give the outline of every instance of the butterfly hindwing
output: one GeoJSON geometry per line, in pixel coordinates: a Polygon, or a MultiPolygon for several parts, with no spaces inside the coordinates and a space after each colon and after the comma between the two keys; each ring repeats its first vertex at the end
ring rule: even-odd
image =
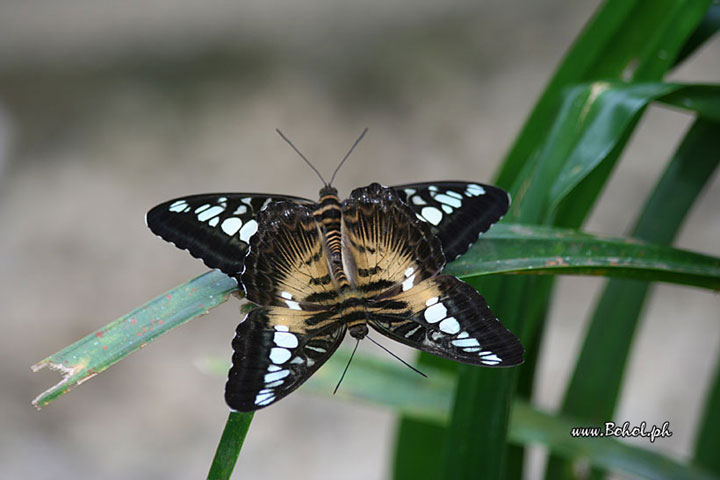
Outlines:
{"type": "Polygon", "coordinates": [[[503,326],[491,311],[483,297],[471,286],[450,275],[440,275],[421,282],[410,289],[390,297],[370,301],[368,307],[368,323],[375,329],[392,339],[435,355],[452,360],[475,365],[506,367],[523,363],[523,348],[517,337],[503,326]]]}
{"type": "Polygon", "coordinates": [[[355,189],[342,206],[342,225],[343,243],[345,251],[343,257],[346,261],[346,270],[355,288],[369,298],[391,289],[406,290],[424,279],[436,274],[443,268],[445,261],[439,241],[431,232],[428,225],[416,219],[413,211],[406,206],[394,190],[375,183],[366,187],[355,189]]]}
{"type": "Polygon", "coordinates": [[[475,241],[508,211],[510,200],[508,194],[500,188],[485,184],[454,181],[442,181],[402,185],[393,187],[412,210],[416,213],[417,217],[431,226],[431,230],[440,239],[447,261],[451,261],[466,252],[475,241]]]}
{"type": "Polygon", "coordinates": [[[271,404],[292,392],[308,379],[336,350],[345,334],[346,326],[328,311],[309,312],[274,306],[254,308],[238,326],[232,345],[233,349],[232,365],[226,385],[225,396],[226,402],[232,409],[240,411],[253,411],[271,404]]]}
{"type": "Polygon", "coordinates": [[[202,259],[207,266],[218,269],[231,276],[239,275],[243,268],[243,260],[248,248],[248,242],[257,229],[256,217],[259,211],[274,201],[285,200],[302,203],[313,203],[308,199],[279,195],[236,193],[216,193],[185,196],[159,204],[147,213],[146,222],[151,231],[179,248],[188,250],[194,257],[202,259]]]}
{"type": "Polygon", "coordinates": [[[245,269],[241,278],[247,299],[259,305],[275,305],[287,307],[292,309],[315,308],[334,304],[337,298],[337,291],[328,265],[326,248],[318,225],[313,215],[313,211],[303,205],[291,202],[273,202],[257,216],[261,227],[257,234],[251,239],[250,248],[245,260],[245,269]]]}

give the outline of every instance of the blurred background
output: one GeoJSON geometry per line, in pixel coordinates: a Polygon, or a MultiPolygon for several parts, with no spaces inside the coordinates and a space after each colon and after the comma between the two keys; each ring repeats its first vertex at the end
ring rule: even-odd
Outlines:
{"type": "MultiPolygon", "coordinates": [[[[562,55],[600,2],[596,0],[484,1],[396,1],[334,2],[330,0],[263,2],[204,1],[2,0],[0,4],[0,317],[0,478],[196,479],[205,477],[228,412],[222,397],[225,378],[207,374],[199,367],[206,358],[229,358],[234,329],[240,318],[237,299],[171,333],[37,413],[29,401],[61,378],[53,372],[30,373],[29,366],[164,291],[205,271],[205,265],[150,234],[142,218],[153,205],[179,195],[215,191],[276,192],[315,198],[321,182],[273,131],[280,127],[327,176],[365,125],[371,130],[335,180],[341,195],[373,181],[392,184],[441,179],[489,180],[562,55]]],[[[640,328],[616,422],[659,424],[669,419],[673,437],[639,444],[684,459],[690,450],[701,400],[720,345],[719,296],[698,289],[658,285],[640,328]]],[[[395,425],[392,413],[372,407],[298,393],[257,414],[236,469],[236,478],[386,479],[395,425]]],[[[653,106],[634,137],[586,230],[622,236],[691,120],[683,113],[653,106]]],[[[542,351],[535,401],[549,410],[557,407],[602,280],[591,278],[561,279],[542,351]]],[[[715,177],[690,216],[677,246],[720,256],[720,182],[715,177]]],[[[717,82],[720,78],[720,38],[715,38],[673,74],[672,81],[717,82]]],[[[542,466],[542,452],[533,452],[533,465],[542,466]]]]}

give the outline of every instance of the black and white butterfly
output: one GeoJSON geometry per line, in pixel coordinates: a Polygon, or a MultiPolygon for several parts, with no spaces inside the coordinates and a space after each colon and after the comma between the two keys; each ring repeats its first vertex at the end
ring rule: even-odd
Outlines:
{"type": "Polygon", "coordinates": [[[334,353],[347,331],[358,341],[368,335],[368,326],[390,338],[435,355],[474,365],[498,367],[515,366],[523,362],[523,349],[517,337],[500,323],[478,291],[453,276],[439,274],[448,259],[453,259],[467,251],[471,244],[508,210],[509,196],[498,187],[468,182],[434,182],[385,187],[375,183],[355,190],[341,203],[334,188],[326,184],[320,192],[319,202],[282,195],[231,193],[194,195],[164,202],[148,212],[146,222],[154,233],[238,280],[248,300],[258,305],[239,325],[233,343],[234,356],[224,396],[230,408],[249,412],[270,405],[299,387],[334,353]]]}

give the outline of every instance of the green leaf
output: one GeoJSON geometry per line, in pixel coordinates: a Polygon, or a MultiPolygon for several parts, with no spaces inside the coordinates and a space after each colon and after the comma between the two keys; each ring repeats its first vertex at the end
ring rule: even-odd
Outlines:
{"type": "Polygon", "coordinates": [[[695,443],[694,456],[693,460],[696,465],[706,468],[716,474],[720,475],[720,457],[717,453],[720,449],[720,435],[717,434],[720,429],[720,362],[716,361],[715,373],[713,382],[706,398],[703,414],[699,425],[699,429],[695,443]]]}
{"type": "MultiPolygon", "coordinates": [[[[550,223],[554,221],[554,213],[548,204],[549,188],[562,170],[564,157],[552,153],[567,151],[573,140],[556,135],[557,144],[545,142],[550,133],[566,127],[570,135],[575,135],[570,120],[560,126],[556,124],[556,114],[562,101],[561,92],[567,87],[580,82],[617,81],[659,81],[672,64],[677,53],[706,11],[710,1],[643,0],[638,1],[608,0],[568,54],[538,103],[505,161],[498,177],[500,186],[509,186],[516,201],[510,215],[511,220],[526,223],[550,223]]],[[[501,406],[509,403],[514,389],[517,373],[499,376],[463,369],[456,396],[457,400],[452,421],[448,430],[445,451],[459,453],[454,457],[446,456],[445,478],[465,478],[471,476],[497,479],[503,472],[504,453],[502,447],[507,425],[506,409],[501,406]],[[471,405],[488,404],[488,409],[473,410],[471,405]],[[467,450],[467,445],[475,445],[474,450],[467,450]]],[[[523,332],[527,312],[525,306],[517,306],[517,298],[531,298],[540,293],[527,281],[502,279],[500,295],[485,295],[495,312],[512,331],[523,332]]],[[[608,151],[606,159],[579,181],[578,186],[584,186],[588,179],[593,179],[578,209],[573,212],[573,223],[564,225],[579,226],[590,210],[620,153],[619,145],[624,145],[636,123],[630,120],[613,148],[608,151]]],[[[565,120],[581,111],[566,111],[565,120]]],[[[483,282],[483,295],[491,282],[483,282]]],[[[525,343],[533,343],[527,337],[521,336],[525,343]]],[[[570,102],[569,108],[578,107],[570,102]]]]}
{"type": "MultiPolygon", "coordinates": [[[[643,308],[649,287],[648,283],[625,280],[614,280],[609,282],[603,292],[595,311],[563,403],[563,412],[586,420],[600,422],[612,417],[621,388],[621,384],[637,323],[643,308]]],[[[696,121],[685,137],[647,202],[633,230],[633,236],[662,244],[670,244],[677,233],[687,213],[720,161],[716,146],[720,130],[720,124],[701,119],[696,121]]],[[[557,458],[551,458],[548,467],[548,478],[561,478],[569,467],[557,458]]]]}
{"type": "Polygon", "coordinates": [[[685,1],[665,0],[607,0],[576,40],[558,68],[522,129],[499,172],[496,183],[507,188],[517,181],[527,163],[533,162],[538,148],[547,136],[559,106],[561,94],[568,86],[600,80],[609,81],[660,81],[676,58],[678,52],[703,18],[710,4],[710,0],[685,1]]]}
{"type": "Polygon", "coordinates": [[[41,394],[32,402],[38,409],[45,406],[77,385],[100,373],[131,353],[141,348],[159,336],[225,302],[231,293],[237,289],[237,282],[218,271],[211,271],[200,276],[159,296],[124,316],[32,366],[34,372],[46,367],[60,371],[63,375],[62,381],[41,394]]]}
{"type": "MultiPolygon", "coordinates": [[[[541,444],[560,455],[571,458],[580,458],[593,465],[617,472],[655,479],[703,479],[718,478],[695,467],[684,465],[661,455],[642,448],[630,446],[612,438],[576,438],[571,435],[572,428],[586,425],[573,419],[551,415],[540,411],[521,401],[515,401],[511,410],[510,441],[521,444],[541,444]]],[[[387,407],[412,418],[425,420],[428,425],[441,425],[449,420],[449,411],[451,407],[454,376],[441,370],[427,370],[428,378],[423,378],[400,364],[364,355],[356,355],[337,396],[350,400],[387,407]],[[388,386],[392,391],[392,395],[388,395],[388,386]]],[[[333,389],[349,356],[348,351],[339,351],[300,389],[306,393],[329,394],[333,389]]]]}
{"type": "Polygon", "coordinates": [[[674,65],[680,64],[715,34],[720,28],[720,4],[716,0],[708,8],[705,15],[692,34],[687,40],[678,54],[674,65]]]}
{"type": "Polygon", "coordinates": [[[253,417],[253,412],[243,412],[231,411],[229,415],[207,478],[210,480],[226,480],[230,478],[246,436],[253,417]]]}
{"type": "Polygon", "coordinates": [[[532,225],[500,224],[495,226],[463,256],[446,268],[445,273],[468,279],[473,277],[501,273],[538,274],[571,274],[613,276],[661,281],[697,286],[716,290],[720,289],[720,259],[678,249],[646,243],[639,240],[592,235],[571,230],[532,225]]]}

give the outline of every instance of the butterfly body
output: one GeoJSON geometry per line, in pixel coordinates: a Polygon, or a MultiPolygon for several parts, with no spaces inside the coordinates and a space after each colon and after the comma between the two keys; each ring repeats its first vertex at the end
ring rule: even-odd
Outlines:
{"type": "Polygon", "coordinates": [[[225,398],[230,408],[247,412],[270,405],[296,389],[335,352],[347,332],[359,341],[372,330],[417,349],[465,363],[491,367],[521,364],[523,352],[519,340],[498,321],[476,289],[451,276],[440,274],[448,258],[453,259],[467,250],[472,242],[507,211],[508,198],[504,191],[492,186],[463,182],[439,182],[387,188],[375,183],[355,190],[342,202],[333,187],[322,188],[318,202],[284,196],[227,194],[188,197],[160,204],[148,213],[147,223],[154,232],[238,280],[248,300],[257,305],[238,326],[232,345],[234,352],[225,398]]]}

